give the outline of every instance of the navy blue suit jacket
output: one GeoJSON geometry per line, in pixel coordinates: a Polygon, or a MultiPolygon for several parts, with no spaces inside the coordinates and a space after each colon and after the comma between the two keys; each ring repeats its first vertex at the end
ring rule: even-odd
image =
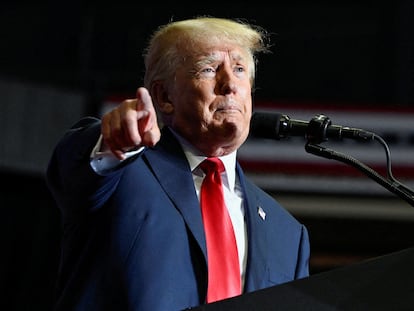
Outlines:
{"type": "MultiPolygon", "coordinates": [[[[63,229],[61,263],[57,285],[55,310],[121,310],[152,311],[181,310],[205,303],[207,282],[206,245],[199,205],[189,165],[179,144],[167,128],[163,128],[160,142],[153,148],[148,148],[140,155],[124,161],[120,168],[101,176],[92,171],[89,162],[90,153],[100,134],[100,120],[87,117],[74,126],[57,145],[49,164],[47,175],[48,184],[62,212],[63,229]]],[[[237,163],[237,171],[245,197],[245,213],[248,235],[248,256],[244,292],[249,292],[308,276],[309,243],[307,230],[270,196],[247,180],[241,168],[237,163]],[[259,206],[266,214],[264,220],[258,213],[259,206]]]]}

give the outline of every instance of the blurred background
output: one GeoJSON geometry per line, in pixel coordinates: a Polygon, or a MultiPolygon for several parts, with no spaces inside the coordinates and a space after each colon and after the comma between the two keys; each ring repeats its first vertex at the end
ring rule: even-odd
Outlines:
{"type": "MultiPolygon", "coordinates": [[[[93,4],[87,2],[65,1],[43,4],[35,3],[3,3],[0,13],[0,152],[2,252],[0,271],[1,290],[14,310],[50,310],[58,262],[61,231],[60,214],[46,187],[44,176],[48,160],[56,141],[70,125],[85,115],[101,116],[102,111],[126,98],[133,96],[137,87],[142,84],[143,70],[142,52],[152,31],[165,22],[201,15],[240,18],[263,27],[271,33],[272,53],[259,57],[254,109],[278,112],[307,121],[321,113],[327,115],[334,124],[363,128],[378,133],[389,145],[394,176],[414,189],[414,0],[389,1],[275,1],[271,3],[204,2],[184,5],[179,3],[93,4]]],[[[304,138],[293,137],[284,141],[249,139],[238,155],[247,173],[257,184],[270,193],[308,227],[312,246],[311,273],[316,274],[414,246],[414,209],[410,204],[390,192],[354,167],[306,153],[304,138]]],[[[328,141],[322,144],[356,158],[383,174],[386,166],[385,148],[376,142],[328,141]]]]}

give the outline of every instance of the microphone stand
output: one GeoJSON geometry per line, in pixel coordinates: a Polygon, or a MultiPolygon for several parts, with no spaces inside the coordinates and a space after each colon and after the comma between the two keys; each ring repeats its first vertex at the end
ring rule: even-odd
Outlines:
{"type": "Polygon", "coordinates": [[[368,166],[354,158],[350,156],[319,145],[320,142],[327,140],[326,133],[326,128],[330,123],[329,118],[323,115],[317,115],[309,123],[306,136],[308,140],[305,146],[305,150],[309,153],[329,159],[337,160],[350,165],[359,170],[366,175],[391,192],[403,199],[414,207],[414,191],[401,183],[393,177],[391,169],[391,164],[389,148],[384,140],[379,136],[373,133],[372,132],[372,137],[380,142],[385,147],[387,158],[387,169],[388,179],[384,177],[368,166]]]}
{"type": "Polygon", "coordinates": [[[310,143],[305,144],[305,150],[309,153],[329,159],[337,160],[350,165],[356,168],[391,192],[397,195],[401,198],[408,202],[410,205],[414,207],[414,192],[401,184],[397,181],[391,181],[385,178],[379,174],[371,168],[359,161],[348,155],[346,155],[324,147],[310,143]]]}

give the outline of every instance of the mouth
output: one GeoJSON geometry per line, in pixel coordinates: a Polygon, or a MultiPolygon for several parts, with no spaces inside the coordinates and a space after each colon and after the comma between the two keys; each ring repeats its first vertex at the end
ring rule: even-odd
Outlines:
{"type": "Polygon", "coordinates": [[[227,108],[223,109],[217,109],[216,112],[221,113],[239,113],[241,112],[240,109],[232,108],[227,108]]]}
{"type": "Polygon", "coordinates": [[[232,113],[235,112],[242,112],[240,108],[236,105],[232,104],[222,104],[224,105],[220,105],[216,108],[216,112],[232,113]]]}

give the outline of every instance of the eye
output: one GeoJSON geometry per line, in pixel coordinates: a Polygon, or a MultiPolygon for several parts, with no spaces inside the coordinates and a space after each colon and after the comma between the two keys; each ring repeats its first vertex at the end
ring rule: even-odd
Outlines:
{"type": "Polygon", "coordinates": [[[215,72],[215,69],[211,67],[207,67],[209,68],[205,68],[200,71],[204,72],[215,72]]]}
{"type": "Polygon", "coordinates": [[[245,68],[242,66],[236,66],[234,70],[236,71],[234,72],[245,72],[245,68]]]}
{"type": "Polygon", "coordinates": [[[213,67],[209,66],[209,67],[202,68],[199,73],[199,76],[206,77],[214,77],[216,72],[216,69],[213,67]]]}
{"type": "Polygon", "coordinates": [[[233,70],[234,74],[238,77],[244,77],[246,74],[246,67],[241,65],[237,65],[235,66],[234,66],[233,70]]]}

